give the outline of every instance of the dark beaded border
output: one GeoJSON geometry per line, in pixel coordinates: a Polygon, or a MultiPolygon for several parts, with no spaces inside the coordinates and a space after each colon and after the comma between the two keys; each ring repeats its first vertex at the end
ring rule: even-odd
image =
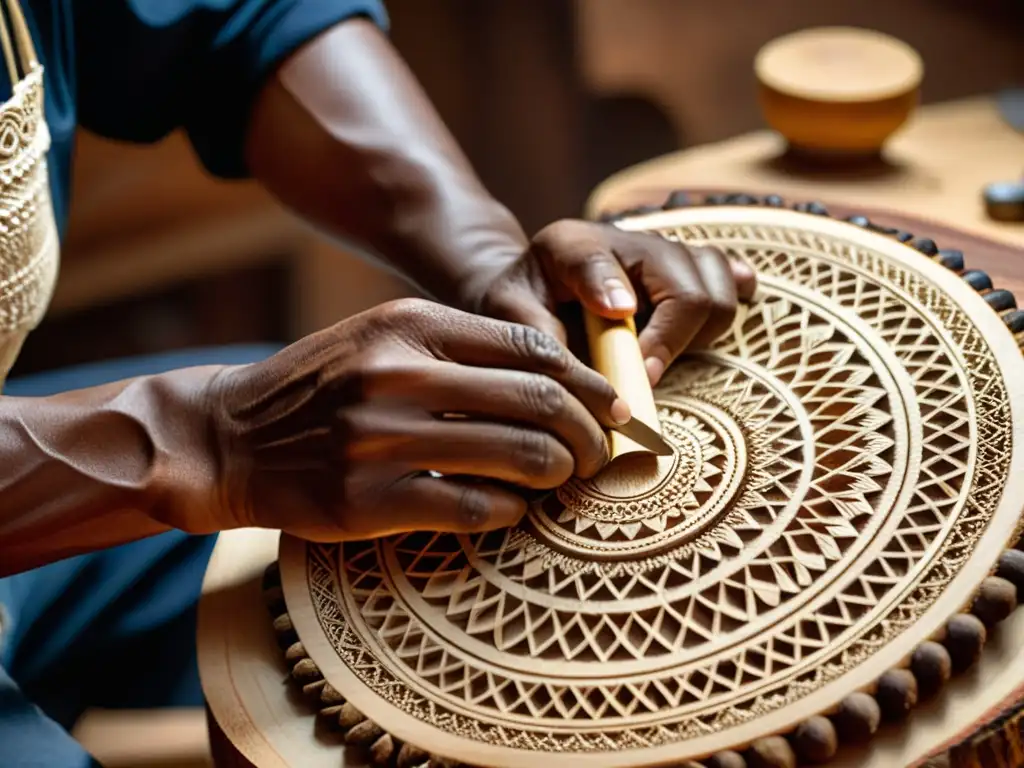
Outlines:
{"type": "MultiPolygon", "coordinates": [[[[955,249],[940,249],[932,238],[916,237],[910,232],[873,223],[864,215],[850,215],[841,220],[859,227],[891,237],[932,258],[945,267],[959,274],[967,283],[984,297],[986,301],[1000,316],[1007,327],[1018,339],[1019,345],[1024,345],[1024,310],[1018,309],[1017,301],[1011,292],[994,288],[990,277],[983,270],[966,270],[963,252],[955,249]]],[[[606,223],[613,223],[622,219],[688,207],[705,206],[754,206],[790,209],[797,212],[830,217],[827,207],[819,202],[800,202],[789,204],[779,195],[756,195],[741,193],[705,195],[699,198],[682,190],[671,192],[662,206],[652,205],[639,206],[619,212],[602,214],[597,220],[606,223]]]]}
{"type": "MultiPolygon", "coordinates": [[[[937,637],[919,645],[905,667],[891,670],[882,675],[870,689],[850,694],[833,712],[812,716],[787,734],[768,736],[736,750],[725,750],[705,759],[680,764],[685,768],[795,768],[799,765],[827,763],[837,754],[840,744],[855,745],[869,742],[882,723],[898,723],[907,718],[918,703],[937,696],[951,677],[972,667],[980,657],[990,629],[1011,615],[1024,595],[1024,552],[1013,549],[1004,552],[994,573],[984,580],[963,612],[953,615],[937,637]]],[[[470,768],[458,762],[438,757],[397,739],[359,712],[328,684],[299,641],[284,601],[277,562],[267,568],[263,592],[285,660],[292,666],[291,675],[318,710],[320,721],[342,735],[346,745],[364,748],[370,763],[378,768],[470,768]]],[[[894,238],[960,275],[998,313],[1020,344],[1024,344],[1024,316],[1011,292],[994,288],[990,277],[980,270],[967,270],[961,250],[940,249],[932,239],[872,223],[865,215],[846,216],[845,222],[894,238]]],[[[998,717],[981,732],[928,762],[949,767],[1019,768],[1022,763],[991,760],[997,747],[1008,755],[1024,745],[1024,710],[1013,709],[998,717]]],[[[779,195],[713,194],[696,201],[685,191],[675,191],[662,206],[642,206],[600,217],[601,222],[612,223],[631,217],[692,206],[760,206],[791,209],[808,215],[830,216],[826,206],[813,201],[788,205],[779,195]]]]}
{"type": "Polygon", "coordinates": [[[262,584],[264,601],[273,619],[273,628],[292,679],[301,689],[304,697],[317,711],[317,722],[327,730],[338,734],[345,746],[362,749],[370,763],[378,768],[457,768],[461,764],[429,755],[426,751],[396,739],[377,724],[367,718],[326,681],[315,663],[308,656],[296,633],[285,603],[278,562],[273,562],[265,571],[262,584]]]}

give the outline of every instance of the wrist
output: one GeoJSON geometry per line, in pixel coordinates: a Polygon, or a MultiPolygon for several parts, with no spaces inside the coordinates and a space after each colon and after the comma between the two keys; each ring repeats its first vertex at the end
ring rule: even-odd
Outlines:
{"type": "Polygon", "coordinates": [[[130,400],[127,410],[139,412],[152,445],[153,459],[144,494],[150,515],[160,523],[193,534],[205,534],[244,526],[230,492],[230,451],[223,422],[218,394],[220,380],[227,366],[206,366],[179,370],[140,379],[140,394],[130,400]]]}
{"type": "Polygon", "coordinates": [[[217,369],[191,369],[158,376],[131,379],[42,398],[0,398],[0,575],[30,568],[70,556],[131,542],[175,528],[192,533],[206,533],[233,526],[220,497],[220,452],[211,437],[208,386],[217,369]]]}
{"type": "MultiPolygon", "coordinates": [[[[373,245],[386,261],[399,270],[430,298],[466,311],[477,312],[484,288],[521,258],[529,243],[514,215],[487,192],[476,178],[452,168],[431,169],[427,163],[420,168],[397,174],[405,180],[402,188],[393,190],[390,218],[381,227],[373,245]]],[[[394,159],[390,162],[405,163],[409,160],[394,159]]]]}

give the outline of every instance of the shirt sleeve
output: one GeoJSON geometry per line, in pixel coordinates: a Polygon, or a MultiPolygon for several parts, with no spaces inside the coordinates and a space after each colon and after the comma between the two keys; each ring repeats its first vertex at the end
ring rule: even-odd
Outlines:
{"type": "Polygon", "coordinates": [[[245,130],[253,102],[265,80],[287,56],[313,38],[344,20],[363,17],[386,29],[389,20],[380,0],[90,0],[74,3],[75,55],[79,122],[86,128],[109,138],[138,142],[155,142],[180,127],[186,131],[202,163],[213,174],[228,179],[248,176],[244,155],[245,130]]]}

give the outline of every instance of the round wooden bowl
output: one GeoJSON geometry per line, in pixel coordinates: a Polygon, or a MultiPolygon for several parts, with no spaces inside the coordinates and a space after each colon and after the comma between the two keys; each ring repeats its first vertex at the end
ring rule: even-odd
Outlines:
{"type": "Polygon", "coordinates": [[[918,102],[923,66],[920,56],[909,46],[895,38],[870,30],[836,27],[808,29],[776,39],[762,48],[755,59],[755,73],[759,83],[759,99],[766,122],[784,137],[794,149],[839,154],[876,154],[889,137],[906,122],[918,102]]]}

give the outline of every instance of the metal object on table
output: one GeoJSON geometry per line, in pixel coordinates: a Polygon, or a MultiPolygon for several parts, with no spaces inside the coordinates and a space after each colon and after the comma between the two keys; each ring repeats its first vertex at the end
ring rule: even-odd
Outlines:
{"type": "Polygon", "coordinates": [[[1009,181],[1005,182],[997,182],[987,185],[982,192],[987,215],[993,220],[1007,222],[1024,222],[1024,181],[1009,181]]]}
{"type": "MultiPolygon", "coordinates": [[[[990,219],[1003,222],[1024,222],[1024,178],[1017,181],[1003,181],[990,183],[982,190],[986,213],[990,219]]],[[[999,92],[996,96],[996,104],[1000,115],[1004,121],[1017,131],[1024,132],[1024,89],[1014,88],[999,92]]]]}
{"type": "Polygon", "coordinates": [[[667,456],[673,453],[672,449],[664,439],[653,429],[635,417],[625,424],[615,428],[617,431],[636,443],[658,455],[667,456]]]}
{"type": "Polygon", "coordinates": [[[1002,118],[1016,130],[1024,132],[1024,88],[1005,89],[996,95],[997,107],[1002,118]]]}

